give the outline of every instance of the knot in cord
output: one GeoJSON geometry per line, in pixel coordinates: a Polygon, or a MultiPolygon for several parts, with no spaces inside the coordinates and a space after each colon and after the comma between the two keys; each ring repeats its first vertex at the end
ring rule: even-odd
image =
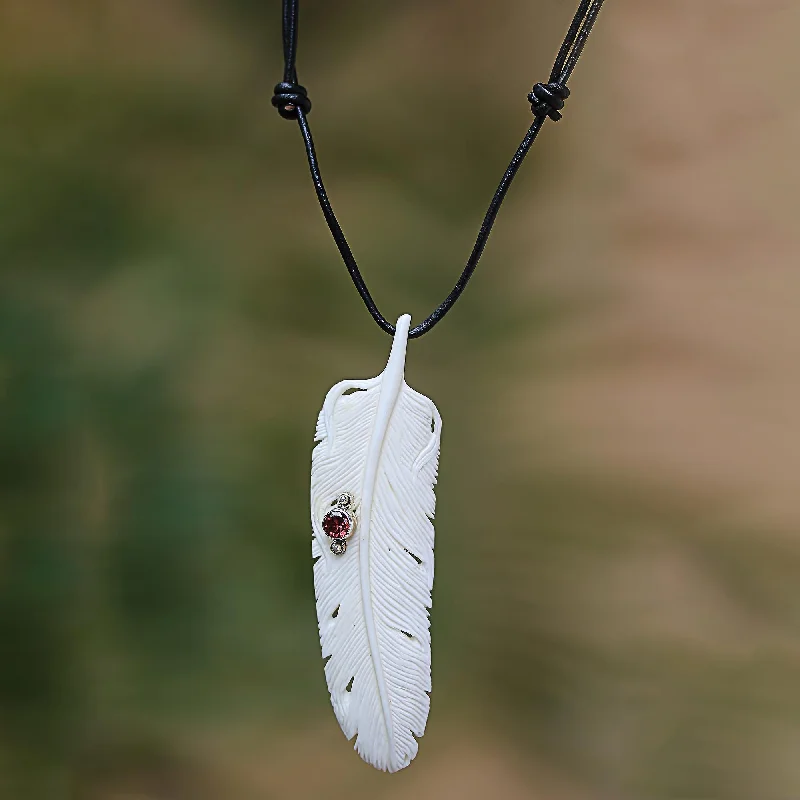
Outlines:
{"type": "Polygon", "coordinates": [[[282,81],[275,86],[274,93],[271,102],[282,118],[291,120],[297,118],[297,108],[301,109],[307,115],[311,109],[311,102],[307,94],[307,90],[299,84],[286,81],[282,81]]]}
{"type": "Polygon", "coordinates": [[[554,121],[559,121],[562,117],[560,111],[564,109],[565,101],[570,95],[569,88],[555,81],[545,84],[538,82],[528,96],[533,114],[538,117],[548,117],[554,121]]]}

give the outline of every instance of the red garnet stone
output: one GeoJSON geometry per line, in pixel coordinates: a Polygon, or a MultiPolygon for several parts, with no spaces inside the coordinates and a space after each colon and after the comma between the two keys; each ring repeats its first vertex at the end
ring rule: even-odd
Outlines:
{"type": "Polygon", "coordinates": [[[352,526],[352,522],[350,517],[345,510],[335,509],[326,513],[322,521],[322,528],[326,535],[334,539],[344,539],[349,535],[352,526]]]}

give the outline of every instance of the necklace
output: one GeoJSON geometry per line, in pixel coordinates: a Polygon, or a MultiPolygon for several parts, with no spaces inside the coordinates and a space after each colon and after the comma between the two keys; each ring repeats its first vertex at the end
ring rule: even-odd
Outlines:
{"type": "Polygon", "coordinates": [[[431,645],[429,625],[433,571],[435,493],[442,421],[432,400],[408,387],[403,378],[408,340],[421,337],[441,321],[460,297],[478,264],[507,191],[546,119],[558,121],[570,93],[567,84],[605,0],[581,0],[546,83],[536,83],[528,97],[535,118],[510,162],[492,198],[468,261],[448,297],[423,321],[412,328],[410,315],[402,315],[394,326],[378,311],[327,197],[308,121],[311,103],[305,88],[298,83],[296,65],[299,0],[283,0],[284,79],[276,85],[272,102],[283,119],[296,120],[303,138],[311,175],[322,212],[352,280],[373,320],[394,339],[386,367],[376,378],[342,381],[329,390],[317,422],[311,474],[311,513],[315,595],[325,676],[338,723],[363,760],[390,773],[406,767],[416,755],[429,713],[431,684],[431,645]]]}

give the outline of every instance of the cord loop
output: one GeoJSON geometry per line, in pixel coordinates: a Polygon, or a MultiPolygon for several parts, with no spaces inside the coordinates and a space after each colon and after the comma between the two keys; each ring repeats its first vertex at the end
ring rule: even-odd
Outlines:
{"type": "Polygon", "coordinates": [[[556,82],[551,82],[547,84],[537,83],[528,96],[532,111],[536,117],[548,117],[554,121],[559,121],[562,117],[561,111],[564,107],[565,101],[570,95],[570,90],[565,86],[556,82]]]}
{"type": "Polygon", "coordinates": [[[275,107],[282,118],[290,120],[297,119],[297,108],[301,109],[307,115],[311,109],[311,102],[307,94],[307,90],[302,85],[286,81],[282,81],[275,86],[271,103],[275,107]]]}
{"type": "MultiPolygon", "coordinates": [[[[578,6],[556,58],[547,83],[536,84],[529,96],[535,118],[505,171],[489,205],[467,261],[453,289],[429,316],[408,332],[408,339],[418,338],[432,329],[449,311],[461,295],[479,263],[503,201],[522,163],[542,128],[546,117],[558,122],[568,94],[567,84],[579,59],[605,0],[578,0],[578,6]]],[[[380,328],[390,335],[395,333],[394,326],[381,313],[370,293],[326,192],[307,116],[312,106],[305,90],[298,82],[296,66],[299,0],[283,0],[283,46],[284,62],[283,81],[276,86],[272,103],[284,119],[296,119],[304,142],[310,172],[321,210],[352,281],[371,316],[380,328]]]]}

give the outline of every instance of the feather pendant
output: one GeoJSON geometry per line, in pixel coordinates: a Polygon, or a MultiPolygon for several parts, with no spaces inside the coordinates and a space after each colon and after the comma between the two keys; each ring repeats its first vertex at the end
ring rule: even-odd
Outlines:
{"type": "Polygon", "coordinates": [[[319,628],[326,678],[335,715],[348,740],[355,736],[355,750],[372,766],[392,773],[407,766],[417,753],[417,738],[423,735],[430,706],[431,651],[428,613],[433,580],[434,515],[441,421],[434,403],[405,384],[404,371],[410,316],[399,318],[389,360],[382,374],[369,380],[344,380],[329,391],[318,419],[311,475],[311,514],[313,533],[314,580],[319,628]]]}

